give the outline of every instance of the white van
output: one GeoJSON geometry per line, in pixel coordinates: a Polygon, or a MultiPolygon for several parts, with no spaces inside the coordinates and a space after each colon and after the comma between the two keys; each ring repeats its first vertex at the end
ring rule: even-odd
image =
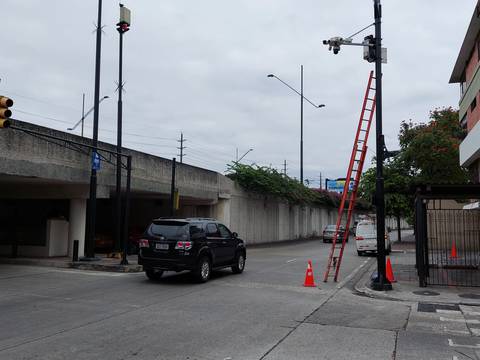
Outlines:
{"type": "MultiPolygon", "coordinates": [[[[358,255],[360,256],[368,251],[373,252],[377,252],[377,240],[376,223],[370,220],[362,220],[357,224],[355,237],[355,241],[358,255]]],[[[391,245],[389,236],[387,230],[385,230],[385,243],[386,255],[390,254],[391,250],[391,245]]]]}

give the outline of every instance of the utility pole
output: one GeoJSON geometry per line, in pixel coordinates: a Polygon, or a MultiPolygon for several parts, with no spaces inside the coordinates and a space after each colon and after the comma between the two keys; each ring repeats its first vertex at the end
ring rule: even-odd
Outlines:
{"type": "Polygon", "coordinates": [[[319,178],[319,189],[322,190],[322,174],[320,171],[319,178]]]}
{"type": "Polygon", "coordinates": [[[172,168],[171,185],[170,204],[170,215],[172,218],[175,214],[175,195],[176,167],[176,158],[172,158],[172,168]]]}
{"type": "Polygon", "coordinates": [[[183,163],[183,157],[187,154],[184,154],[183,150],[187,148],[184,145],[183,147],[183,143],[187,141],[183,136],[183,132],[181,132],[181,135],[180,140],[178,140],[176,141],[180,143],[180,147],[178,147],[176,148],[180,150],[180,155],[179,153],[180,159],[180,163],[183,163]]]}
{"type": "Polygon", "coordinates": [[[303,104],[304,100],[303,91],[303,65],[301,65],[301,88],[300,93],[301,91],[301,97],[300,95],[301,100],[300,109],[301,107],[300,113],[301,129],[300,150],[300,182],[303,186],[304,185],[303,180],[303,104]]]}
{"type": "Polygon", "coordinates": [[[283,172],[285,179],[287,176],[287,162],[288,161],[284,160],[283,168],[283,172]]]}
{"type": "Polygon", "coordinates": [[[87,217],[85,247],[86,256],[85,260],[94,260],[95,258],[94,249],[95,251],[96,209],[97,185],[97,167],[94,165],[98,156],[97,152],[98,142],[99,101],[100,91],[101,40],[102,32],[101,17],[102,19],[102,0],[98,0],[98,16],[96,32],[96,48],[95,71],[94,109],[93,135],[92,144],[93,145],[91,171],[90,183],[89,200],[87,210],[87,217]]]}
{"type": "Polygon", "coordinates": [[[381,17],[382,17],[380,0],[374,0],[375,34],[375,52],[376,56],[375,60],[376,100],[376,189],[375,196],[376,204],[377,238],[377,260],[378,276],[372,280],[371,285],[372,289],[381,291],[386,290],[391,290],[392,286],[390,282],[386,277],[385,231],[385,211],[384,188],[383,168],[384,154],[384,139],[382,125],[382,69],[381,28],[381,17]]]}

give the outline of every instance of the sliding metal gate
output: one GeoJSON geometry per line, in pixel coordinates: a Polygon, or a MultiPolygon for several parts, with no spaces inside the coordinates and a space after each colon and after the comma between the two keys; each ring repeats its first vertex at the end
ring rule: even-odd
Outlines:
{"type": "MultiPolygon", "coordinates": [[[[462,203],[455,201],[455,195],[417,193],[415,214],[416,228],[417,271],[419,276],[420,286],[434,285],[480,287],[480,209],[463,210],[461,205],[469,203],[462,199],[462,203]],[[435,208],[432,204],[442,204],[449,201],[461,209],[453,209],[435,208]]],[[[460,195],[467,196],[468,192],[460,195]]]]}

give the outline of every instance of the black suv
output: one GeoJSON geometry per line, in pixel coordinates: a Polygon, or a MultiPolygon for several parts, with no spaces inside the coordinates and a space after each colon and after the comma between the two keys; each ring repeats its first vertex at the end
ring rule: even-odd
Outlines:
{"type": "Polygon", "coordinates": [[[152,221],[139,242],[138,264],[142,265],[149,279],[156,280],[160,278],[164,271],[177,271],[190,270],[198,281],[205,282],[210,278],[211,270],[230,267],[234,273],[241,273],[244,269],[246,257],[246,251],[244,241],[238,238],[237,234],[231,231],[224,225],[214,219],[206,218],[188,218],[182,219],[160,218],[152,221]]]}

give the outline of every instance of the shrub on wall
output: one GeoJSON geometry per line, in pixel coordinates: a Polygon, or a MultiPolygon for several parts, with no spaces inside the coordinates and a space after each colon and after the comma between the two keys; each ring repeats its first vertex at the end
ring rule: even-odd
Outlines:
{"type": "Polygon", "coordinates": [[[263,195],[268,194],[287,201],[292,204],[313,204],[334,207],[340,206],[341,195],[321,189],[312,189],[305,186],[298,181],[282,174],[275,169],[270,167],[251,165],[246,165],[234,162],[228,166],[228,177],[235,181],[245,189],[263,195]]]}

